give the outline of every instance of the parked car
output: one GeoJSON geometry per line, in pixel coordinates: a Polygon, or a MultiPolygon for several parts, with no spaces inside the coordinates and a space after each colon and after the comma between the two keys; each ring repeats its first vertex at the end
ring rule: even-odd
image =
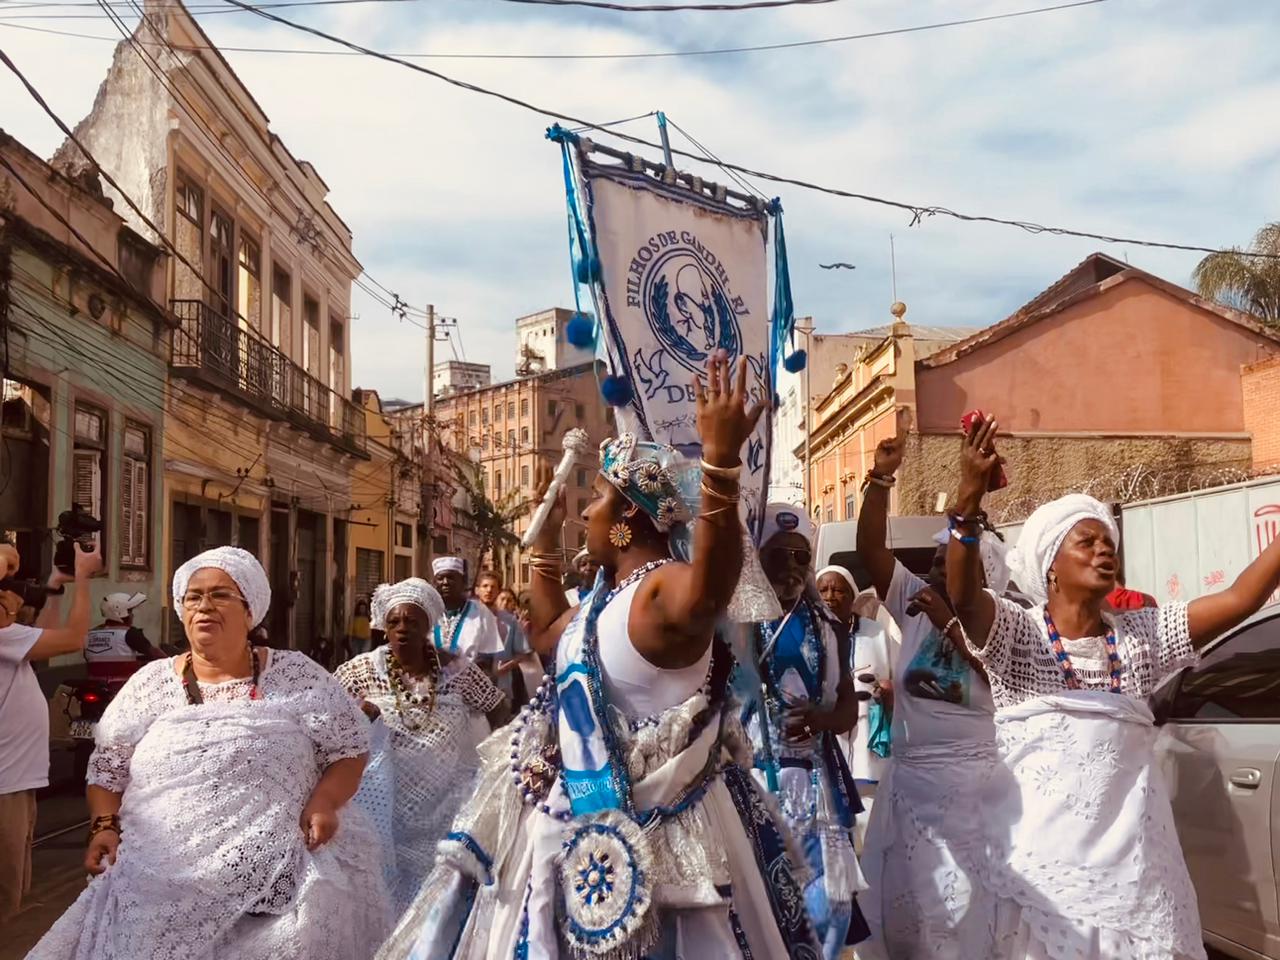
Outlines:
{"type": "Polygon", "coordinates": [[[1197,666],[1184,670],[1157,691],[1152,704],[1160,728],[1156,744],[1157,760],[1166,778],[1179,837],[1197,895],[1206,944],[1234,958],[1280,960],[1280,670],[1280,604],[1270,605],[1210,646],[1197,666]]]}

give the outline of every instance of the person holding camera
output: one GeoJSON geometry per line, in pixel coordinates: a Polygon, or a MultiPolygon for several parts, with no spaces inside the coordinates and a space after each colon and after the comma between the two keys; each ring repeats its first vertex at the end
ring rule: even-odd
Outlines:
{"type": "MultiPolygon", "coordinates": [[[[90,551],[76,550],[73,577],[55,568],[48,581],[52,589],[74,582],[71,608],[63,626],[50,628],[30,627],[14,623],[25,599],[15,591],[0,591],[0,922],[16,913],[31,880],[31,853],[36,817],[36,790],[49,784],[49,707],[31,663],[82,650],[86,639],[91,613],[88,579],[103,566],[97,545],[90,551]]],[[[0,545],[0,565],[6,578],[15,575],[21,563],[17,550],[10,544],[0,545]]],[[[55,616],[56,605],[48,604],[40,617],[45,623],[55,616]]]]}

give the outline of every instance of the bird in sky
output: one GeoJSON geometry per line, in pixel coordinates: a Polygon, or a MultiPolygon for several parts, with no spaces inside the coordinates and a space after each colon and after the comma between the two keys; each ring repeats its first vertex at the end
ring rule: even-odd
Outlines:
{"type": "Polygon", "coordinates": [[[820,268],[825,270],[842,269],[852,270],[857,269],[855,265],[845,262],[835,262],[830,264],[819,264],[820,268]]]}

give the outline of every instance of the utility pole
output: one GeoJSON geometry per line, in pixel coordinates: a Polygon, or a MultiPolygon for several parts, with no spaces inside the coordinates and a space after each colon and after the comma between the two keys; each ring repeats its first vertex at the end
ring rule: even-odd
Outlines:
{"type": "Polygon", "coordinates": [[[812,423],[811,404],[811,372],[813,360],[812,338],[813,324],[811,318],[804,318],[804,327],[797,323],[797,330],[804,336],[807,359],[803,375],[804,456],[804,488],[805,510],[808,515],[812,508],[812,471],[811,448],[812,423]]]}
{"type": "Polygon", "coordinates": [[[422,449],[421,480],[426,496],[420,496],[420,509],[425,512],[421,526],[428,530],[426,551],[416,551],[417,555],[424,558],[428,566],[433,557],[433,525],[435,487],[432,466],[431,434],[434,403],[434,349],[436,320],[434,304],[428,304],[426,308],[426,338],[424,384],[424,402],[422,422],[422,449]]]}
{"type": "Polygon", "coordinates": [[[424,423],[429,420],[433,412],[433,398],[435,326],[435,312],[434,305],[428,304],[426,310],[426,364],[424,382],[424,423]]]}

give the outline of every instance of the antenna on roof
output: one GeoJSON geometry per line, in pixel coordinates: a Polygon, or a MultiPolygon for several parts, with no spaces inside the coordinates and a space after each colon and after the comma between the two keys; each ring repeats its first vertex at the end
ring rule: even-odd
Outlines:
{"type": "Polygon", "coordinates": [[[891,271],[892,293],[894,302],[898,301],[896,282],[896,257],[894,241],[894,235],[889,234],[891,258],[891,271]]]}

